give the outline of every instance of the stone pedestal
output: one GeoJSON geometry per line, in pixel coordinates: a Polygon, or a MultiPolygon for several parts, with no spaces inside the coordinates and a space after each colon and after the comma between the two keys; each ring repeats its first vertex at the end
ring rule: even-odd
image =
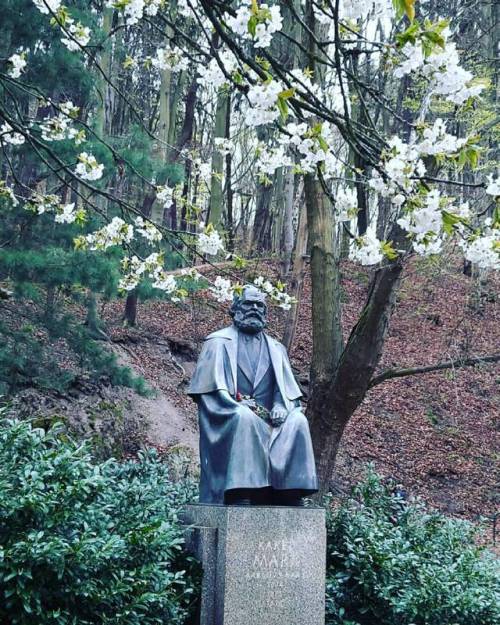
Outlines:
{"type": "Polygon", "coordinates": [[[188,548],[201,560],[203,567],[203,579],[201,609],[201,625],[324,625],[325,608],[326,531],[324,510],[320,508],[233,506],[194,504],[185,508],[188,548]]]}

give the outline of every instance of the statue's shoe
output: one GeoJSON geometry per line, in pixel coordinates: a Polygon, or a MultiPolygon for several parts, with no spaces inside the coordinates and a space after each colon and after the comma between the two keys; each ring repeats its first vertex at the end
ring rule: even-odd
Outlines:
{"type": "Polygon", "coordinates": [[[252,505],[252,503],[251,499],[247,498],[237,498],[229,504],[227,505],[238,506],[248,506],[252,505]]]}

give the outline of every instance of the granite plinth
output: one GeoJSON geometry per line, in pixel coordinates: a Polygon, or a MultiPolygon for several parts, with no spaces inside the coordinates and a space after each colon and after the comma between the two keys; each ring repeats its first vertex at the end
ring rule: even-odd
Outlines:
{"type": "Polygon", "coordinates": [[[190,526],[187,532],[187,546],[202,562],[204,573],[201,604],[201,625],[324,625],[325,604],[326,531],[324,510],[320,508],[233,506],[195,504],[185,507],[184,522],[190,526]]]}

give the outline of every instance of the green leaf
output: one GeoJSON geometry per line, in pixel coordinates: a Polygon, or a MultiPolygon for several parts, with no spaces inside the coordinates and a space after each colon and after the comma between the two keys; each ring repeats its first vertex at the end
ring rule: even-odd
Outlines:
{"type": "Polygon", "coordinates": [[[420,30],[420,26],[419,22],[415,20],[403,33],[396,34],[396,39],[398,43],[402,48],[405,44],[409,42],[413,44],[416,42],[417,36],[420,30]]]}
{"type": "Polygon", "coordinates": [[[282,121],[284,122],[288,119],[289,109],[285,99],[284,99],[280,96],[278,96],[277,105],[280,112],[282,121]]]}
{"type": "Polygon", "coordinates": [[[290,98],[294,96],[296,90],[294,89],[296,88],[290,88],[281,92],[280,91],[279,97],[285,99],[285,100],[290,98]]]}
{"type": "Polygon", "coordinates": [[[444,49],[445,47],[445,40],[443,36],[437,32],[431,30],[427,30],[422,33],[422,37],[424,37],[433,43],[440,46],[440,47],[444,49]]]}
{"type": "Polygon", "coordinates": [[[252,15],[249,20],[248,23],[248,30],[252,37],[255,37],[256,33],[256,29],[258,22],[258,18],[254,15],[252,15]]]}
{"type": "Polygon", "coordinates": [[[392,0],[396,13],[398,20],[406,14],[410,21],[413,22],[415,15],[415,0],[392,0]]]}

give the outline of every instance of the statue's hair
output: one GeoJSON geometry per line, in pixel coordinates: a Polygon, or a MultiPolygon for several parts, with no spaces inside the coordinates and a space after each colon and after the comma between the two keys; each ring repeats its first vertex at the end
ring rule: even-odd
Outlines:
{"type": "Polygon", "coordinates": [[[233,296],[233,300],[229,312],[230,316],[234,317],[236,311],[244,299],[245,297],[245,292],[250,289],[257,292],[266,306],[267,311],[266,294],[262,291],[252,284],[245,284],[242,288],[241,295],[235,292],[233,296]]]}

